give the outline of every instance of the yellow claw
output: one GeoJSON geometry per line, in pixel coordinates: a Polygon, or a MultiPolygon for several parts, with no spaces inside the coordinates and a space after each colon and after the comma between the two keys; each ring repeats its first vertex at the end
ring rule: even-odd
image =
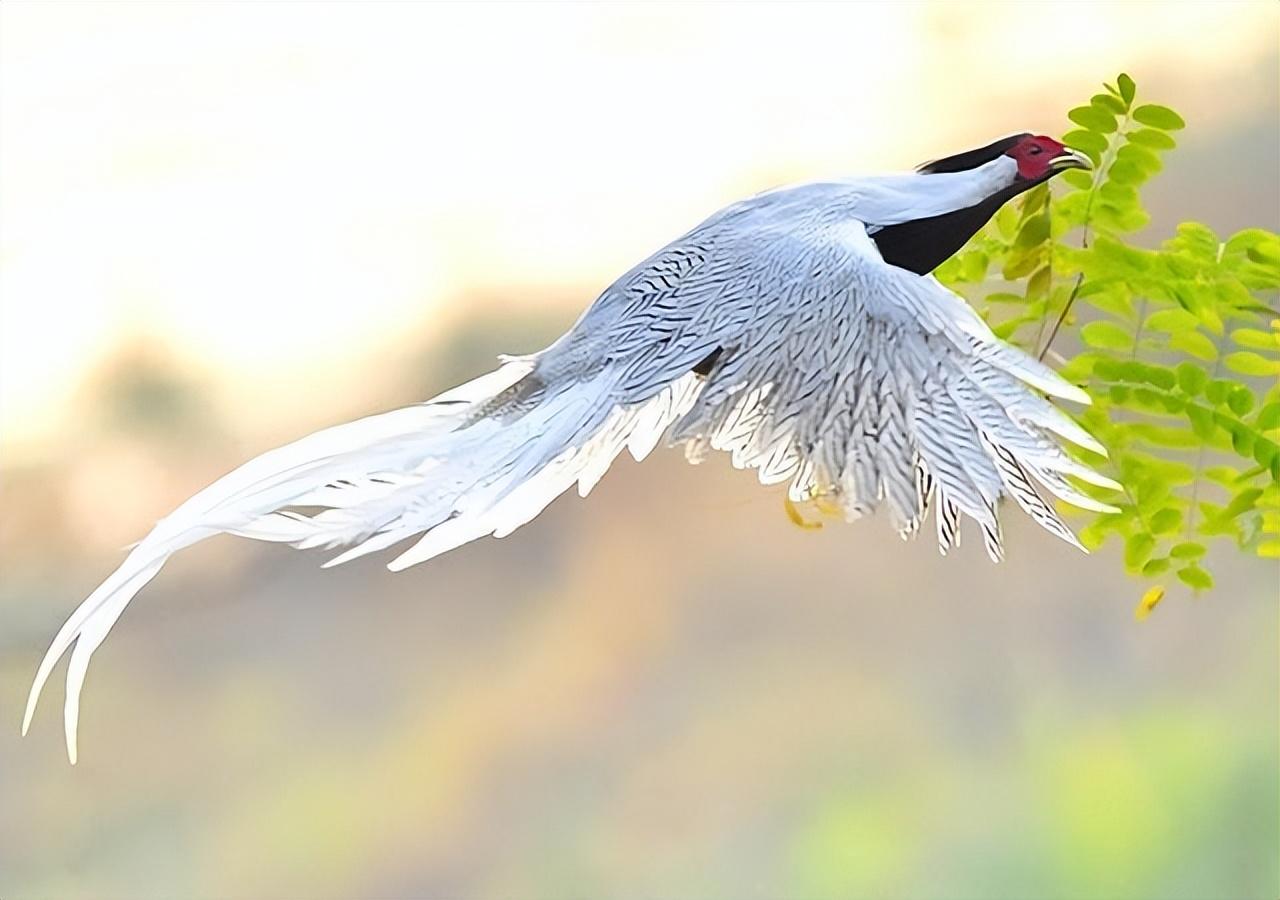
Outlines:
{"type": "Polygon", "coordinates": [[[789,496],[784,498],[784,509],[789,519],[798,527],[808,530],[815,530],[823,527],[822,517],[842,517],[843,511],[838,503],[829,498],[831,492],[813,492],[807,498],[799,503],[792,500],[789,496]],[[813,521],[806,519],[802,511],[802,506],[810,508],[817,513],[819,519],[813,521]]]}
{"type": "Polygon", "coordinates": [[[1140,600],[1134,612],[1135,621],[1144,621],[1164,597],[1165,591],[1163,586],[1156,585],[1147,590],[1140,600]]]}
{"type": "Polygon", "coordinates": [[[814,530],[821,529],[824,524],[820,521],[810,521],[805,519],[800,510],[800,506],[789,497],[784,497],[784,509],[790,521],[798,527],[807,530],[814,530]]]}
{"type": "Polygon", "coordinates": [[[813,497],[811,501],[821,515],[839,518],[843,516],[843,508],[836,502],[828,498],[829,495],[824,495],[820,494],[813,497]]]}

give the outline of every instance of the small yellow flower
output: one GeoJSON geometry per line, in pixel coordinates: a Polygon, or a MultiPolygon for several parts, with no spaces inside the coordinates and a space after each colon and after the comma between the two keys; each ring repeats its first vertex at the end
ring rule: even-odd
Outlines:
{"type": "Polygon", "coordinates": [[[1135,621],[1144,621],[1164,597],[1165,591],[1164,586],[1156,585],[1147,590],[1140,600],[1134,612],[1135,621]]]}

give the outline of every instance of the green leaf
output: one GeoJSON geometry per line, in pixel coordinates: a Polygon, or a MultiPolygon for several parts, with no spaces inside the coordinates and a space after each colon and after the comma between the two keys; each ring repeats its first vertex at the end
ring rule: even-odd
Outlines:
{"type": "Polygon", "coordinates": [[[1120,95],[1126,106],[1131,104],[1136,94],[1136,86],[1132,78],[1127,73],[1122,73],[1118,76],[1117,85],[1120,95]]]}
{"type": "Polygon", "coordinates": [[[1211,466],[1203,469],[1203,475],[1207,479],[1228,488],[1234,487],[1238,474],[1235,468],[1227,466],[1211,466]]]}
{"type": "Polygon", "coordinates": [[[1138,185],[1147,180],[1149,174],[1145,169],[1131,161],[1117,160],[1108,171],[1108,177],[1118,183],[1125,185],[1138,185]]]}
{"type": "Polygon", "coordinates": [[[1240,416],[1246,415],[1252,408],[1255,401],[1252,393],[1247,387],[1241,386],[1230,393],[1227,398],[1227,404],[1231,411],[1240,416]]]}
{"type": "Polygon", "coordinates": [[[1145,320],[1144,328],[1151,330],[1171,333],[1196,329],[1199,325],[1199,318],[1183,309],[1177,307],[1156,311],[1145,320]]]}
{"type": "Polygon", "coordinates": [[[1018,205],[1024,219],[1040,212],[1046,207],[1050,196],[1049,186],[1047,182],[1038,185],[1023,195],[1018,205]]]}
{"type": "Polygon", "coordinates": [[[980,250],[975,250],[962,254],[960,266],[960,276],[964,281],[973,282],[978,282],[985,279],[989,265],[989,256],[980,250]]]}
{"type": "MultiPolygon", "coordinates": [[[[1118,208],[1135,207],[1139,205],[1139,192],[1131,186],[1117,183],[1113,181],[1108,181],[1101,186],[1098,191],[1098,198],[1118,208]]],[[[1072,170],[1066,174],[1076,173],[1085,174],[1082,170],[1072,170]]]]}
{"type": "Polygon", "coordinates": [[[1138,570],[1150,557],[1155,545],[1155,539],[1151,534],[1144,532],[1138,532],[1127,538],[1125,545],[1124,559],[1127,567],[1132,570],[1138,570]]]}
{"type": "Polygon", "coordinates": [[[1123,362],[1121,371],[1135,380],[1140,380],[1157,386],[1164,390],[1172,390],[1177,382],[1175,373],[1164,367],[1133,361],[1123,362]]]}
{"type": "Polygon", "coordinates": [[[1142,568],[1141,572],[1144,577],[1151,577],[1160,574],[1168,570],[1171,565],[1170,561],[1166,558],[1156,558],[1148,561],[1142,568]]]}
{"type": "Polygon", "coordinates": [[[992,331],[994,335],[1002,340],[1009,341],[1020,326],[1028,320],[1024,317],[1017,317],[1000,323],[992,327],[992,331]]]}
{"type": "Polygon", "coordinates": [[[1149,176],[1158,172],[1163,168],[1163,164],[1155,152],[1145,147],[1135,144],[1129,144],[1117,150],[1116,159],[1117,163],[1131,163],[1140,169],[1149,176]]]}
{"type": "Polygon", "coordinates": [[[1226,252],[1241,252],[1254,248],[1272,246],[1280,243],[1280,236],[1263,228],[1247,228],[1238,232],[1229,239],[1226,244],[1226,252]]]}
{"type": "Polygon", "coordinates": [[[1194,396],[1201,392],[1208,380],[1208,376],[1204,370],[1192,363],[1184,361],[1178,364],[1176,372],[1179,386],[1186,394],[1194,396]]]}
{"type": "Polygon", "coordinates": [[[1280,402],[1266,404],[1259,412],[1256,422],[1257,427],[1261,430],[1269,430],[1280,427],[1280,402]]]}
{"type": "Polygon", "coordinates": [[[1133,143],[1159,150],[1169,150],[1176,147],[1176,141],[1164,131],[1153,129],[1141,129],[1127,134],[1127,140],[1133,143]]]}
{"type": "Polygon", "coordinates": [[[1255,440],[1254,433],[1245,428],[1230,428],[1232,449],[1241,456],[1250,456],[1254,448],[1255,440]]]}
{"type": "Polygon", "coordinates": [[[1108,533],[1108,529],[1104,527],[1100,519],[1081,529],[1078,536],[1082,544],[1087,550],[1092,551],[1097,550],[1103,543],[1108,533]]]}
{"type": "Polygon", "coordinates": [[[1269,360],[1259,354],[1249,351],[1238,351],[1227,355],[1222,359],[1226,366],[1233,371],[1246,375],[1255,376],[1271,376],[1280,374],[1280,361],[1269,360]]]}
{"type": "Polygon", "coordinates": [[[1105,112],[1117,115],[1123,115],[1127,110],[1126,103],[1114,96],[1109,94],[1097,94],[1090,98],[1090,105],[1105,112]]]}
{"type": "Polygon", "coordinates": [[[1212,589],[1214,582],[1209,573],[1198,565],[1193,564],[1182,569],[1177,572],[1177,577],[1195,591],[1212,589]]]}
{"type": "Polygon", "coordinates": [[[1097,281],[1085,282],[1076,297],[1100,310],[1122,319],[1131,318],[1134,314],[1134,306],[1126,284],[1119,282],[1102,283],[1097,281]]]}
{"type": "Polygon", "coordinates": [[[1045,246],[1039,245],[1027,250],[1012,254],[1006,259],[1001,275],[1007,280],[1016,280],[1029,275],[1046,262],[1045,246]]]}
{"type": "Polygon", "coordinates": [[[1152,446],[1185,449],[1197,449],[1201,444],[1196,435],[1180,427],[1176,428],[1164,427],[1144,422],[1135,422],[1125,426],[1126,430],[1134,437],[1152,446]]]}
{"type": "Polygon", "coordinates": [[[1028,218],[1024,223],[1019,231],[1014,243],[1015,248],[1026,249],[1043,243],[1049,236],[1050,219],[1047,213],[1040,213],[1028,218]]]}
{"type": "Polygon", "coordinates": [[[1026,287],[1026,297],[1030,300],[1039,299],[1046,296],[1051,285],[1052,271],[1051,266],[1044,266],[1031,275],[1026,287]]]}
{"type": "Polygon", "coordinates": [[[1217,435],[1217,427],[1215,419],[1209,411],[1198,405],[1189,404],[1185,411],[1196,435],[1206,441],[1212,440],[1217,435]]]}
{"type": "Polygon", "coordinates": [[[1176,532],[1181,526],[1183,518],[1181,511],[1171,508],[1166,508],[1157,512],[1150,520],[1150,527],[1152,532],[1158,535],[1176,532]]]}
{"type": "Polygon", "coordinates": [[[1080,169],[1071,169],[1061,174],[1059,180],[1068,184],[1080,190],[1087,190],[1091,188],[1093,184],[1093,176],[1090,172],[1080,169]]]}
{"type": "Polygon", "coordinates": [[[1139,406],[1143,411],[1155,413],[1161,412],[1164,408],[1161,395],[1147,388],[1135,388],[1133,394],[1135,405],[1139,406]]]}
{"type": "Polygon", "coordinates": [[[1246,488],[1234,496],[1215,518],[1228,520],[1236,517],[1255,508],[1257,500],[1262,496],[1263,491],[1258,488],[1246,488]]]}
{"type": "Polygon", "coordinates": [[[1176,229],[1177,237],[1169,242],[1170,247],[1189,250],[1195,258],[1205,261],[1212,261],[1216,259],[1219,246],[1219,240],[1216,234],[1208,227],[1198,222],[1181,222],[1176,229]]]}
{"type": "Polygon", "coordinates": [[[1214,344],[1205,336],[1197,332],[1186,331],[1174,334],[1169,341],[1171,347],[1182,350],[1200,359],[1207,361],[1214,361],[1217,357],[1217,350],[1214,344]]]}
{"type": "Polygon", "coordinates": [[[1077,129],[1068,132],[1063,136],[1062,141],[1067,146],[1084,152],[1091,160],[1096,167],[1100,164],[1102,156],[1108,148],[1108,139],[1096,132],[1082,129],[1077,129]]]}
{"type": "Polygon", "coordinates": [[[1010,304],[1023,305],[1026,301],[1025,297],[1021,295],[1009,292],[997,292],[987,295],[985,299],[987,303],[994,304],[1010,304]]]}
{"type": "Polygon", "coordinates": [[[1114,133],[1117,129],[1117,125],[1114,115],[1095,106],[1083,106],[1074,108],[1068,112],[1068,118],[1073,122],[1090,131],[1105,134],[1114,133]]]}
{"type": "Polygon", "coordinates": [[[1170,551],[1170,556],[1177,559],[1197,559],[1204,555],[1206,551],[1206,547],[1202,544],[1194,542],[1183,542],[1174,546],[1170,551]]]}
{"type": "Polygon", "coordinates": [[[1280,456],[1280,445],[1265,438],[1259,437],[1254,440],[1253,457],[1261,466],[1269,468],[1275,465],[1280,456]]]}
{"type": "Polygon", "coordinates": [[[1096,321],[1085,324],[1081,330],[1081,339],[1088,345],[1102,349],[1121,350],[1127,350],[1133,347],[1133,338],[1125,329],[1111,321],[1096,321]]]}
{"type": "Polygon", "coordinates": [[[1231,339],[1242,346],[1260,350],[1280,351],[1280,332],[1272,331],[1264,331],[1257,329],[1242,328],[1231,331],[1231,339]]]}
{"type": "MultiPolygon", "coordinates": [[[[1200,303],[1198,298],[1192,310],[1202,324],[1215,335],[1222,335],[1224,331],[1223,323],[1217,309],[1211,299],[1200,303]]],[[[1193,293],[1187,297],[1197,297],[1193,293]]]]}
{"type": "Polygon", "coordinates": [[[1095,206],[1093,222],[1100,227],[1118,232],[1133,232],[1141,230],[1149,224],[1150,218],[1146,212],[1140,208],[1132,207],[1118,207],[1110,203],[1103,202],[1095,206]]]}
{"type": "Polygon", "coordinates": [[[994,218],[999,235],[1007,241],[1015,234],[1017,225],[1017,214],[1013,204],[1004,204],[996,214],[994,218]]]}
{"type": "Polygon", "coordinates": [[[1185,122],[1180,115],[1167,107],[1155,104],[1145,104],[1134,109],[1132,115],[1135,121],[1164,131],[1179,130],[1185,127],[1185,122]]]}
{"type": "Polygon", "coordinates": [[[1151,267],[1155,254],[1128,245],[1114,238],[1102,236],[1098,238],[1091,250],[1092,259],[1110,271],[1123,276],[1146,273],[1151,267]]]}
{"type": "Polygon", "coordinates": [[[1237,383],[1233,381],[1225,379],[1213,379],[1206,385],[1205,395],[1208,400],[1215,404],[1224,404],[1230,394],[1235,388],[1237,383]]]}

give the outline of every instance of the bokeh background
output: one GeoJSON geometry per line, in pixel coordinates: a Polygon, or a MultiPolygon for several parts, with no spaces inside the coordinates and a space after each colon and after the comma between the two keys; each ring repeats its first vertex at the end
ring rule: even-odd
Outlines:
{"type": "Polygon", "coordinates": [[[734,898],[913,897],[1276,898],[1280,885],[1277,569],[1251,557],[1216,559],[1220,588],[1198,600],[1175,590],[1145,623],[1132,620],[1140,586],[1124,577],[1114,547],[1084,558],[1012,516],[1007,563],[990,566],[977,545],[943,561],[928,543],[901,544],[881,520],[801,532],[784,517],[780,496],[716,459],[695,470],[672,452],[617,467],[587,502],[564,497],[532,525],[394,576],[375,558],[321,573],[322,557],[223,537],[181,554],[132,606],[91,667],[76,768],[61,747],[61,668],[25,741],[16,734],[30,677],[55,627],[159,515],[247,456],[323,425],[424,398],[492,365],[494,355],[543,347],[617,274],[721,204],[780,182],[912,165],[1016,130],[1065,131],[1065,112],[1122,69],[1191,123],[1148,194],[1154,244],[1187,217],[1219,229],[1280,225],[1279,7],[1273,3],[765,5],[5,4],[0,24],[0,897],[734,898]]]}

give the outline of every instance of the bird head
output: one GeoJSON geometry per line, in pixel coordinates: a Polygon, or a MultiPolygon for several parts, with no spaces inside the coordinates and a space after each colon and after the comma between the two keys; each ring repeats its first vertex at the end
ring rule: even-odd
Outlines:
{"type": "Polygon", "coordinates": [[[1091,161],[1081,153],[1071,150],[1060,142],[1048,136],[1023,133],[1002,138],[983,147],[928,162],[916,169],[922,174],[954,173],[972,170],[1003,157],[1010,157],[1017,165],[1015,193],[1019,193],[1067,169],[1074,168],[1092,169],[1091,161]]]}
{"type": "Polygon", "coordinates": [[[1004,154],[1017,162],[1017,179],[1023,182],[1039,183],[1063,171],[1073,168],[1091,169],[1092,165],[1087,156],[1070,149],[1060,142],[1048,136],[1025,134],[1016,137],[1004,154]]]}
{"type": "MultiPolygon", "coordinates": [[[[922,274],[930,272],[953,254],[989,220],[1004,203],[1067,169],[1092,167],[1088,158],[1049,136],[1021,133],[1002,138],[985,146],[928,162],[916,169],[921,175],[971,175],[978,179],[977,187],[990,192],[977,202],[939,214],[920,217],[879,228],[871,235],[883,259],[893,265],[922,274]]],[[[919,179],[919,190],[927,195],[936,190],[930,179],[919,179]]]]}

